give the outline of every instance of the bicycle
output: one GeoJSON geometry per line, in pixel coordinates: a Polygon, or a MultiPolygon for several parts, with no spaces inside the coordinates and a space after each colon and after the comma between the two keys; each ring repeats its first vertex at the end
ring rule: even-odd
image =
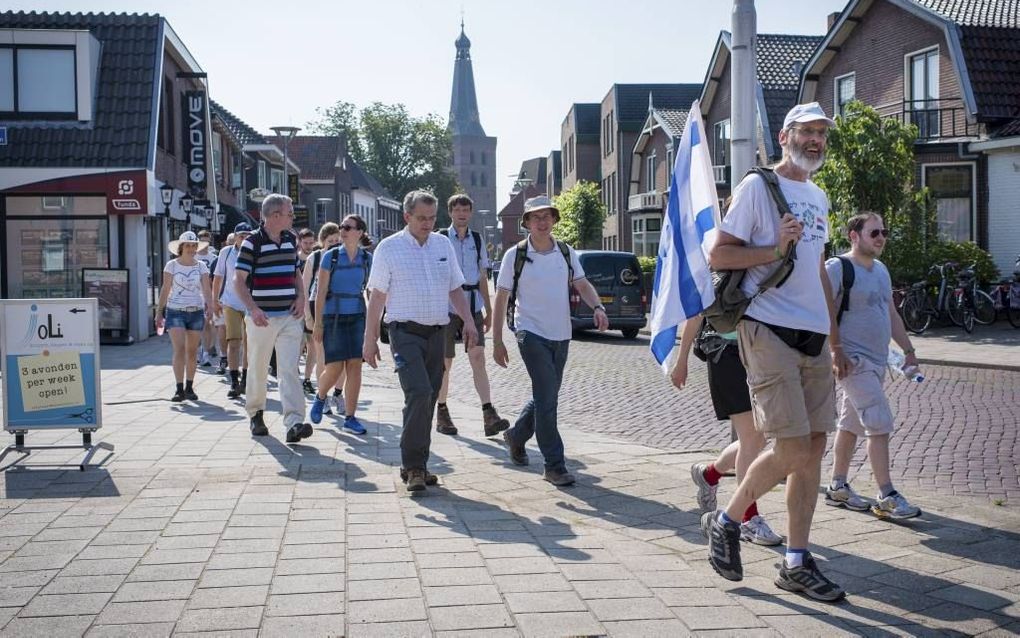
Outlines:
{"type": "Polygon", "coordinates": [[[921,334],[928,329],[933,321],[943,316],[948,318],[950,322],[956,323],[948,309],[948,299],[950,295],[948,280],[950,271],[957,265],[952,262],[947,262],[940,265],[933,265],[928,272],[929,278],[911,285],[907,290],[898,308],[907,330],[916,334],[921,334]],[[932,286],[929,282],[932,275],[937,275],[939,279],[937,286],[932,286]]]}
{"type": "Polygon", "coordinates": [[[1020,328],[1020,255],[1016,261],[1012,280],[1002,279],[999,284],[993,287],[991,296],[996,311],[1002,310],[1005,314],[1008,321],[1014,328],[1020,328]]]}

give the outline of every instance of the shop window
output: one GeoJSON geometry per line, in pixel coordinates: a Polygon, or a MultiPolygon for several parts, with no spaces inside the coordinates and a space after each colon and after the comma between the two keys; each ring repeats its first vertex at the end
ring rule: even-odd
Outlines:
{"type": "Polygon", "coordinates": [[[109,268],[109,227],[105,197],[62,197],[63,204],[60,208],[44,207],[42,197],[8,196],[6,200],[7,210],[6,240],[10,249],[5,251],[9,298],[72,298],[81,296],[81,268],[109,268]]]}

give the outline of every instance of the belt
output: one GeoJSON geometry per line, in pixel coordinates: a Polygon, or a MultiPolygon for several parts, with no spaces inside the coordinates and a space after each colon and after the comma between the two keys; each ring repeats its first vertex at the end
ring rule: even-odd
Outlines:
{"type": "Polygon", "coordinates": [[[392,322],[388,324],[389,330],[398,329],[417,336],[428,338],[441,330],[445,329],[445,325],[426,325],[411,321],[404,322],[392,322]]]}
{"type": "Polygon", "coordinates": [[[204,307],[196,306],[176,307],[172,307],[168,306],[167,309],[172,310],[183,312],[193,312],[204,311],[204,307]]]}

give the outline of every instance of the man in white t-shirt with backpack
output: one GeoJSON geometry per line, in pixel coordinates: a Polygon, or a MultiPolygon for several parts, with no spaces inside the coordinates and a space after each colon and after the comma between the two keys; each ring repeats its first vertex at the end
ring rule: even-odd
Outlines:
{"type": "Polygon", "coordinates": [[[235,225],[233,234],[234,240],[233,244],[226,246],[220,251],[213,277],[213,312],[222,317],[225,325],[227,366],[230,379],[228,398],[235,399],[243,395],[247,377],[246,333],[244,319],[245,307],[232,284],[241,245],[254,231],[248,222],[240,222],[235,225]]]}
{"type": "Polygon", "coordinates": [[[740,519],[747,507],[785,479],[789,527],[787,551],[774,583],[783,590],[801,592],[816,600],[834,602],[846,596],[844,590],[822,574],[807,549],[811,522],[818,497],[821,463],[829,432],[834,429],[833,368],[841,377],[847,369],[835,317],[829,280],[824,265],[824,247],[828,239],[828,198],[808,177],[823,164],[829,128],[834,125],[817,103],[796,105],[786,116],[779,137],[784,159],[773,169],[779,191],[791,210],[780,218],[779,207],[762,175],[748,175],[734,189],[731,206],[721,224],[716,242],[709,255],[713,270],[746,270],[741,290],[753,299],[737,328],[740,353],[746,368],[756,428],[775,441],[773,448],[763,453],[752,464],[725,509],[704,514],[701,527],[709,540],[709,561],[715,571],[728,580],[739,581],[744,576],[740,555],[740,519]],[[784,281],[756,296],[759,285],[783,262],[792,244],[794,267],[784,281]]]}
{"type": "Polygon", "coordinates": [[[545,195],[526,200],[521,222],[530,237],[504,253],[499,273],[493,325],[493,356],[496,363],[505,368],[508,362],[508,352],[502,340],[504,319],[516,319],[508,326],[514,331],[521,357],[531,381],[533,397],[527,401],[513,427],[502,432],[510,458],[515,465],[529,465],[525,444],[534,435],[544,458],[543,479],[558,487],[571,486],[576,480],[566,469],[563,443],[558,430],[557,414],[559,393],[572,333],[569,298],[571,289],[576,290],[582,300],[594,310],[594,327],[605,332],[609,322],[596,290],[587,279],[574,249],[552,235],[553,226],[559,221],[559,211],[545,195]]]}

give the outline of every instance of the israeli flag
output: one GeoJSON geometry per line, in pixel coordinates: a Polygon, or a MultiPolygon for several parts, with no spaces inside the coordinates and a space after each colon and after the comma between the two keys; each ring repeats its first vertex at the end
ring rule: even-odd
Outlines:
{"type": "Polygon", "coordinates": [[[651,309],[651,352],[667,375],[671,367],[679,327],[688,319],[701,313],[714,302],[714,290],[708,260],[708,253],[714,243],[720,217],[714,177],[699,102],[695,101],[691,106],[674,164],[668,203],[660,238],[651,309]]]}

